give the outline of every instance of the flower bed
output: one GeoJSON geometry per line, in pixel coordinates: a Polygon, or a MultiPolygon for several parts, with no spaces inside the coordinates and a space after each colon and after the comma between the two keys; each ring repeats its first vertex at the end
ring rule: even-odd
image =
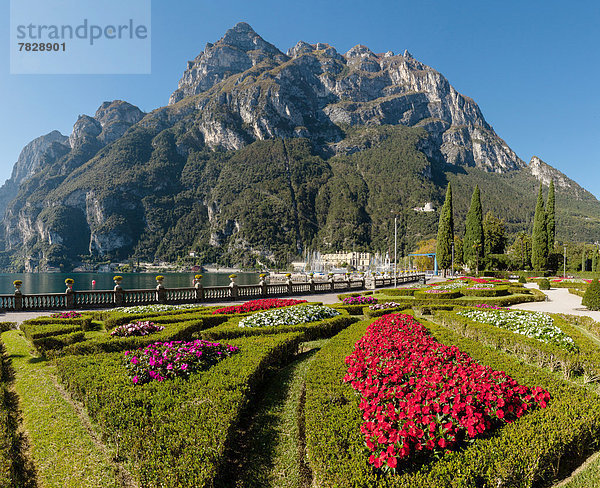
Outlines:
{"type": "Polygon", "coordinates": [[[391,302],[376,303],[374,304],[369,306],[370,311],[371,310],[382,310],[400,307],[403,306],[401,303],[390,301],[391,302]]]}
{"type": "Polygon", "coordinates": [[[377,299],[371,296],[364,296],[361,295],[357,296],[345,297],[342,302],[345,305],[355,305],[372,304],[377,303],[377,299]]]}
{"type": "Polygon", "coordinates": [[[467,296],[486,297],[494,297],[505,296],[509,294],[509,287],[506,285],[502,285],[498,286],[492,285],[480,284],[478,285],[470,286],[462,289],[461,291],[463,295],[467,296]]]}
{"type": "Polygon", "coordinates": [[[57,359],[57,376],[71,395],[84,403],[91,420],[97,425],[103,437],[118,446],[121,457],[129,461],[132,476],[139,486],[171,488],[212,486],[221,468],[225,467],[227,449],[239,441],[238,424],[252,396],[258,389],[270,368],[292,358],[298,347],[300,334],[280,334],[239,339],[230,342],[241,350],[207,370],[193,374],[187,379],[177,378],[171,381],[152,381],[144,385],[133,384],[122,362],[123,354],[97,354],[86,356],[70,356],[57,359]]]}
{"type": "Polygon", "coordinates": [[[296,305],[302,303],[306,303],[306,300],[286,299],[272,298],[274,299],[264,299],[252,300],[240,305],[221,308],[217,309],[212,312],[214,314],[235,314],[252,312],[296,305]]]}
{"type": "Polygon", "coordinates": [[[534,312],[515,310],[465,310],[458,313],[459,315],[481,323],[487,324],[506,329],[512,332],[547,343],[556,345],[568,351],[576,351],[577,347],[574,343],[573,339],[567,335],[558,327],[554,325],[552,317],[540,312],[534,312]]]}
{"type": "Polygon", "coordinates": [[[135,306],[127,307],[119,307],[111,310],[112,312],[116,312],[130,314],[143,314],[161,312],[173,311],[189,309],[201,309],[206,307],[196,304],[185,304],[177,305],[157,304],[154,305],[135,306]]]}
{"type": "Polygon", "coordinates": [[[452,289],[450,290],[446,289],[442,289],[435,287],[437,288],[432,288],[421,291],[417,291],[414,295],[415,299],[438,299],[436,300],[445,299],[453,299],[461,297],[463,295],[459,289],[452,289]]]}
{"type": "Polygon", "coordinates": [[[293,325],[318,321],[334,317],[341,314],[339,311],[332,308],[319,305],[311,305],[307,306],[292,307],[278,310],[273,310],[262,312],[246,317],[239,321],[238,327],[269,327],[287,325],[293,325]]]}
{"type": "Polygon", "coordinates": [[[481,303],[480,304],[476,304],[472,306],[478,308],[482,309],[499,310],[504,310],[506,311],[510,309],[504,307],[500,307],[492,304],[481,303]]]}
{"type": "Polygon", "coordinates": [[[70,311],[68,312],[62,312],[51,314],[50,317],[54,318],[67,319],[78,318],[82,316],[83,315],[79,313],[74,311],[70,311]]]}
{"type": "Polygon", "coordinates": [[[169,342],[158,342],[134,351],[126,351],[123,362],[133,383],[142,384],[152,381],[162,381],[179,377],[187,378],[193,373],[210,368],[213,365],[239,351],[238,347],[200,340],[192,342],[173,341],[169,342]]]}
{"type": "Polygon", "coordinates": [[[112,336],[122,337],[139,336],[145,336],[155,332],[161,331],[165,327],[157,325],[152,322],[148,321],[142,322],[135,322],[121,325],[116,327],[110,334],[112,336]]]}
{"type": "Polygon", "coordinates": [[[372,323],[363,338],[357,342],[354,352],[346,358],[348,373],[344,378],[361,396],[360,406],[365,421],[361,427],[367,447],[372,453],[368,462],[377,468],[396,469],[399,461],[425,453],[440,454],[465,440],[474,438],[505,422],[512,422],[537,406],[545,408],[551,395],[541,387],[530,388],[519,384],[505,373],[480,365],[454,346],[445,346],[430,336],[426,328],[407,315],[390,314],[372,323]]]}
{"type": "Polygon", "coordinates": [[[452,281],[450,282],[444,282],[431,284],[430,287],[431,289],[444,290],[457,290],[463,288],[465,285],[465,283],[461,281],[452,281]]]}

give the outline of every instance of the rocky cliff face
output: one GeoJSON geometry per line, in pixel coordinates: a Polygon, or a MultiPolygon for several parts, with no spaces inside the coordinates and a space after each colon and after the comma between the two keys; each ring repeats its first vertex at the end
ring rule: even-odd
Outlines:
{"type": "Polygon", "coordinates": [[[572,194],[577,198],[582,199],[594,198],[593,195],[561,172],[543,161],[538,156],[533,156],[527,168],[528,172],[545,186],[548,186],[553,179],[556,188],[565,190],[572,194]]]}
{"type": "Polygon", "coordinates": [[[0,216],[4,215],[8,203],[15,198],[18,192],[19,186],[23,181],[30,177],[40,168],[46,164],[50,164],[58,158],[64,155],[68,148],[68,138],[55,130],[45,135],[38,137],[26,145],[21,152],[16,163],[14,164],[11,176],[0,188],[0,216]]]}
{"type": "Polygon", "coordinates": [[[238,149],[252,141],[278,137],[308,137],[327,150],[335,152],[342,137],[340,127],[351,126],[400,125],[424,127],[430,135],[429,151],[450,164],[474,166],[493,172],[502,172],[522,168],[525,164],[492,129],[473,100],[458,93],[440,73],[416,60],[406,51],[401,55],[374,53],[365,46],[357,45],[342,55],[326,43],[311,44],[301,41],[285,55],[265,41],[246,24],[239,24],[213,45],[209,44],[196,60],[190,62],[170,100],[171,106],[181,101],[181,109],[192,103],[203,112],[199,129],[208,146],[238,149]]]}

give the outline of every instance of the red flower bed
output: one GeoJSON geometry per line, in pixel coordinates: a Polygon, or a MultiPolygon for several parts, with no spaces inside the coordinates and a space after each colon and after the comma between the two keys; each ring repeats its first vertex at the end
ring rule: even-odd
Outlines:
{"type": "Polygon", "coordinates": [[[551,395],[540,387],[530,388],[519,384],[505,373],[481,365],[454,346],[446,346],[436,341],[422,325],[409,315],[389,314],[372,323],[363,338],[357,342],[353,353],[345,359],[349,370],[344,379],[360,394],[364,423],[360,426],[370,453],[369,462],[377,468],[396,470],[400,461],[414,456],[442,453],[463,441],[471,439],[505,422],[511,422],[537,406],[545,408],[551,395]]]}
{"type": "Polygon", "coordinates": [[[241,305],[225,307],[216,310],[211,313],[215,314],[234,314],[251,312],[294,305],[302,303],[306,303],[306,300],[284,299],[279,299],[276,298],[272,299],[261,299],[249,301],[241,305]]]}

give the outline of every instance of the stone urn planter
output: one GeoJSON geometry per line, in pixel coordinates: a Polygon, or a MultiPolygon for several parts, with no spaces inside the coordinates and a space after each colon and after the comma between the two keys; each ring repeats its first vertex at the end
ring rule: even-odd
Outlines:
{"type": "Polygon", "coordinates": [[[73,293],[73,290],[74,280],[70,278],[66,278],[68,279],[65,279],[65,285],[67,286],[66,293],[73,293]]]}
{"type": "Polygon", "coordinates": [[[156,275],[157,289],[165,288],[164,287],[163,283],[164,281],[164,276],[160,275],[158,275],[157,277],[156,275]]]}
{"type": "Polygon", "coordinates": [[[202,275],[200,274],[198,274],[194,276],[193,282],[193,286],[197,288],[201,285],[202,275]]]}
{"type": "Polygon", "coordinates": [[[122,276],[115,276],[114,275],[113,280],[115,284],[114,290],[121,290],[121,283],[123,279],[122,276]]]}
{"type": "Polygon", "coordinates": [[[20,290],[22,285],[22,281],[20,280],[16,280],[12,282],[15,288],[15,294],[21,294],[21,292],[20,290]]]}

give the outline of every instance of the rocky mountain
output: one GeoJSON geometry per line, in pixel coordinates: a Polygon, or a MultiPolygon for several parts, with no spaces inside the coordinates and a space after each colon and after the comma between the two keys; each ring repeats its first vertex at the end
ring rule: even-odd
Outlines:
{"type": "Polygon", "coordinates": [[[475,182],[481,186],[485,207],[508,221],[511,232],[528,228],[532,219],[536,185],[554,180],[557,186],[559,234],[568,228],[569,238],[587,239],[600,217],[600,202],[561,173],[534,157],[528,167],[490,127],[475,101],[457,92],[441,74],[413,58],[409,52],[376,54],[361,44],[340,55],[330,44],[300,42],[284,53],[254,32],[248,24],[239,23],[189,63],[168,105],[146,114],[124,101],[103,102],[94,116],[80,115],[68,140],[62,135],[50,144],[34,143],[14,173],[2,223],[0,265],[14,269],[42,269],[48,265],[70,265],[82,259],[132,258],[174,260],[195,249],[204,261],[234,264],[282,263],[309,247],[324,250],[355,248],[386,250],[390,245],[390,211],[401,217],[401,249],[410,249],[416,241],[435,234],[437,213],[417,213],[412,209],[430,201],[439,206],[448,180],[454,184],[458,223],[465,212],[475,182]]]}

